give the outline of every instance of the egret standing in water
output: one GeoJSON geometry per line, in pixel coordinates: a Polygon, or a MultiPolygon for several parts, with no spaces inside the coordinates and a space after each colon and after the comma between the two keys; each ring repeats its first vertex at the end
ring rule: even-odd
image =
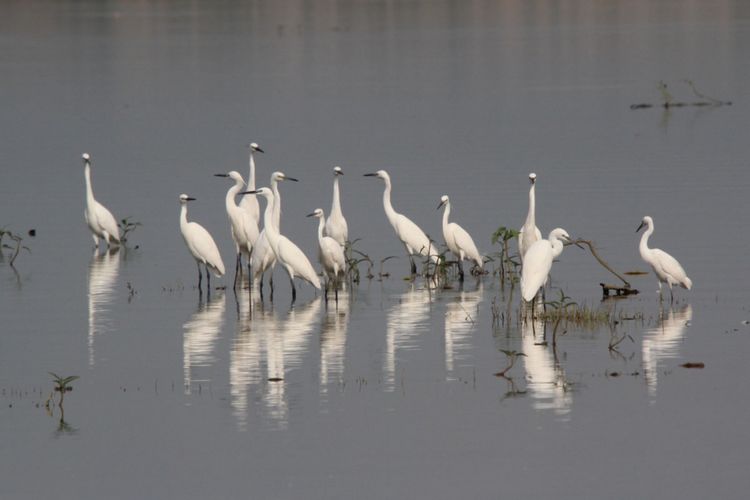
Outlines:
{"type": "Polygon", "coordinates": [[[442,228],[444,239],[449,250],[455,255],[458,260],[458,264],[460,280],[464,281],[464,274],[462,262],[465,259],[473,260],[480,269],[480,271],[483,265],[483,261],[469,233],[457,224],[448,222],[451,208],[449,197],[446,195],[442,195],[440,203],[437,208],[445,207],[442,220],[442,228]]]}
{"type": "Polygon", "coordinates": [[[523,299],[528,302],[532,301],[535,297],[537,293],[546,283],[552,266],[553,260],[561,254],[563,250],[563,242],[571,242],[571,238],[565,230],[561,228],[557,228],[550,232],[548,239],[541,239],[535,242],[527,251],[522,265],[521,276],[521,290],[523,299]]]}
{"type": "Polygon", "coordinates": [[[237,281],[239,275],[241,271],[241,260],[243,253],[246,257],[248,265],[248,272],[250,272],[250,258],[253,247],[259,235],[257,223],[248,213],[236,204],[235,196],[242,190],[245,183],[241,175],[235,171],[231,171],[226,174],[214,174],[218,177],[230,178],[234,181],[234,185],[228,189],[225,199],[225,207],[229,219],[232,238],[235,244],[236,258],[235,276],[234,278],[233,289],[236,289],[237,281]]]}
{"type": "Polygon", "coordinates": [[[648,242],[649,238],[654,231],[654,226],[653,219],[649,216],[645,216],[643,219],[636,232],[640,231],[645,225],[647,228],[641,238],[639,246],[640,255],[645,262],[650,264],[658,280],[660,300],[663,300],[662,293],[662,283],[668,284],[670,290],[671,302],[674,300],[672,286],[678,285],[685,289],[690,290],[692,286],[692,282],[679,262],[669,254],[662,250],[657,248],[648,248],[648,242]]]}
{"type": "Polygon", "coordinates": [[[198,286],[200,294],[202,279],[200,264],[204,264],[207,281],[207,293],[210,294],[210,276],[209,271],[213,272],[218,278],[225,274],[225,268],[217,246],[214,240],[206,229],[196,222],[187,222],[187,202],[196,199],[182,193],[179,197],[181,207],[180,218],[180,229],[188,249],[195,260],[198,267],[199,277],[198,286]]]}
{"type": "MultiPolygon", "coordinates": [[[[258,201],[256,196],[248,195],[250,196],[243,196],[239,204],[240,207],[247,212],[247,213],[255,223],[256,228],[260,225],[260,214],[258,201]]],[[[255,178],[256,174],[255,159],[255,152],[264,153],[264,151],[257,143],[253,142],[248,145],[250,150],[249,159],[249,172],[247,182],[247,190],[256,190],[256,182],[255,178]]]]}
{"type": "Polygon", "coordinates": [[[84,216],[87,224],[92,233],[93,239],[97,248],[99,245],[99,238],[102,237],[107,247],[113,242],[119,245],[120,241],[118,225],[115,218],[110,211],[94,198],[91,180],[91,167],[90,156],[87,152],[82,155],[84,163],[84,172],[86,188],[86,208],[84,212],[84,216]]]}
{"type": "Polygon", "coordinates": [[[298,246],[286,237],[282,235],[273,222],[274,210],[274,194],[271,189],[264,187],[254,191],[249,191],[242,194],[257,194],[266,198],[267,204],[264,214],[264,223],[267,241],[278,262],[284,267],[289,276],[292,289],[292,304],[296,299],[296,289],[293,277],[297,276],[307,281],[317,289],[321,289],[321,284],[318,276],[309,260],[298,246]]]}
{"type": "Polygon", "coordinates": [[[363,174],[366,176],[377,177],[383,179],[385,186],[383,197],[384,210],[389,221],[401,241],[405,247],[411,263],[411,274],[416,275],[416,265],[413,259],[413,255],[428,256],[434,263],[438,262],[437,252],[433,244],[423,231],[413,222],[408,218],[402,214],[396,212],[391,203],[391,182],[389,174],[384,170],[380,170],[374,173],[363,174]]]}
{"type": "Polygon", "coordinates": [[[531,186],[529,190],[529,206],[527,216],[523,226],[519,231],[518,240],[519,257],[523,263],[525,253],[534,243],[542,238],[541,232],[537,227],[535,223],[535,193],[536,173],[529,173],[529,179],[531,186]]]}
{"type": "Polygon", "coordinates": [[[318,231],[319,253],[319,260],[328,278],[328,282],[326,283],[325,296],[327,299],[327,294],[330,283],[333,282],[336,300],[338,301],[338,295],[339,275],[345,273],[346,269],[346,261],[342,246],[331,236],[324,236],[323,232],[324,226],[324,212],[321,208],[317,208],[307,216],[319,218],[318,231]]]}
{"type": "Polygon", "coordinates": [[[339,176],[343,176],[343,172],[340,166],[335,166],[333,170],[334,172],[333,195],[331,209],[329,216],[325,224],[325,234],[332,238],[344,247],[348,238],[348,227],[341,208],[339,185],[339,176]]]}
{"type": "MultiPolygon", "coordinates": [[[[260,288],[261,299],[263,296],[263,276],[266,270],[270,267],[272,272],[269,281],[271,292],[271,300],[273,300],[273,270],[276,259],[275,254],[269,245],[267,234],[267,222],[264,217],[264,228],[261,232],[254,246],[251,258],[252,274],[253,281],[260,279],[260,288]]],[[[271,223],[275,225],[276,230],[280,232],[281,198],[277,183],[284,180],[294,181],[298,180],[287,176],[283,173],[278,171],[271,174],[271,187],[274,197],[272,203],[272,212],[271,223]]]]}

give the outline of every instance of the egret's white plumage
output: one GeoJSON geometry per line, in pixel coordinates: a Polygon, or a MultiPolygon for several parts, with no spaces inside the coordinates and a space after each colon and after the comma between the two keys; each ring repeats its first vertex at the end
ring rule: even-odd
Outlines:
{"type": "Polygon", "coordinates": [[[189,251],[196,261],[199,273],[199,291],[201,284],[201,273],[200,264],[204,264],[206,269],[207,285],[207,289],[210,293],[210,281],[209,270],[219,277],[225,275],[225,268],[217,246],[214,240],[208,231],[197,222],[187,222],[187,202],[196,199],[182,193],[179,197],[181,207],[180,216],[180,229],[189,251]]]}
{"type": "Polygon", "coordinates": [[[522,265],[521,276],[521,290],[523,299],[528,302],[532,300],[536,295],[539,289],[546,283],[554,258],[560,255],[563,249],[563,241],[570,241],[570,237],[564,229],[557,228],[550,232],[548,239],[541,239],[532,244],[527,251],[522,265]]]}
{"type": "Polygon", "coordinates": [[[542,238],[541,232],[535,224],[535,193],[536,173],[530,173],[529,178],[531,186],[529,190],[529,206],[527,216],[523,226],[519,231],[518,240],[519,257],[523,263],[525,253],[534,243],[542,238]]]}
{"type": "Polygon", "coordinates": [[[259,230],[256,221],[252,219],[248,212],[238,206],[235,199],[237,194],[241,191],[245,183],[241,175],[235,171],[231,171],[226,174],[214,174],[220,177],[228,177],[234,181],[234,185],[228,189],[225,199],[225,207],[229,219],[232,238],[235,244],[236,260],[235,278],[234,285],[235,287],[241,263],[241,256],[244,254],[249,261],[253,247],[259,235],[259,230]]]}
{"type": "Polygon", "coordinates": [[[449,196],[443,195],[437,209],[445,207],[442,219],[442,228],[444,239],[449,250],[458,258],[460,277],[462,280],[464,276],[462,265],[462,261],[465,259],[473,260],[480,269],[483,267],[483,260],[474,242],[469,233],[456,223],[448,223],[451,207],[449,196]]]}
{"type": "Polygon", "coordinates": [[[365,176],[376,177],[383,179],[385,186],[383,197],[384,210],[389,221],[401,241],[404,245],[411,262],[411,270],[412,274],[416,274],[416,266],[412,257],[414,255],[428,256],[436,264],[438,260],[437,249],[422,230],[412,221],[407,217],[395,211],[391,203],[391,192],[392,188],[389,174],[384,170],[380,170],[374,173],[365,174],[365,176]]]}
{"type": "Polygon", "coordinates": [[[324,212],[321,208],[317,208],[307,217],[315,217],[319,219],[318,230],[319,256],[319,260],[325,272],[329,279],[334,281],[334,286],[339,287],[337,282],[339,274],[343,274],[346,269],[346,261],[342,246],[335,239],[330,236],[325,236],[323,233],[325,223],[324,222],[325,217],[324,212]]]}
{"type": "Polygon", "coordinates": [[[648,239],[654,231],[654,226],[653,219],[649,216],[645,216],[642,221],[636,232],[646,226],[647,228],[641,238],[639,246],[640,255],[644,261],[650,264],[658,280],[660,297],[661,297],[662,283],[667,283],[673,300],[672,289],[672,285],[678,285],[685,289],[690,290],[692,286],[692,282],[679,262],[669,254],[661,249],[648,247],[648,239]]]}
{"type": "MultiPolygon", "coordinates": [[[[260,278],[260,290],[262,295],[263,284],[262,280],[266,269],[275,267],[276,255],[270,247],[266,232],[267,232],[267,223],[264,217],[264,227],[256,241],[251,258],[252,274],[254,281],[260,278]]],[[[270,220],[275,226],[277,231],[280,231],[281,202],[281,198],[277,183],[284,180],[298,181],[296,179],[286,176],[283,172],[272,172],[270,179],[271,189],[274,196],[273,201],[268,205],[272,205],[272,216],[270,220]]],[[[271,275],[270,281],[271,287],[271,296],[273,291],[273,280],[271,275]]]]}
{"type": "Polygon", "coordinates": [[[119,245],[120,241],[118,225],[115,218],[109,210],[94,198],[91,180],[91,169],[90,156],[87,152],[82,155],[84,163],[84,172],[86,188],[86,208],[84,212],[85,220],[92,234],[95,246],[99,246],[99,237],[103,239],[108,248],[113,241],[119,245]]]}
{"type": "MultiPolygon", "coordinates": [[[[256,228],[260,225],[260,214],[259,205],[256,197],[252,195],[242,196],[242,198],[239,205],[250,217],[255,223],[256,228]]],[[[247,190],[256,190],[256,182],[255,177],[256,173],[255,158],[254,154],[257,152],[264,153],[264,151],[257,143],[253,142],[248,145],[250,150],[249,159],[249,172],[247,182],[247,190]]]]}
{"type": "Polygon", "coordinates": [[[294,283],[295,276],[306,280],[316,288],[321,290],[321,284],[319,278],[312,265],[301,249],[278,230],[273,222],[274,210],[274,194],[271,189],[265,187],[248,193],[258,194],[266,198],[267,204],[264,214],[264,222],[266,238],[277,260],[285,269],[289,276],[292,289],[292,300],[296,300],[296,289],[294,283]]]}
{"type": "Polygon", "coordinates": [[[325,224],[325,234],[335,240],[343,247],[348,239],[348,228],[347,223],[342,211],[341,207],[339,185],[339,176],[344,175],[341,167],[338,166],[334,167],[334,174],[333,193],[331,209],[329,216],[325,224]]]}

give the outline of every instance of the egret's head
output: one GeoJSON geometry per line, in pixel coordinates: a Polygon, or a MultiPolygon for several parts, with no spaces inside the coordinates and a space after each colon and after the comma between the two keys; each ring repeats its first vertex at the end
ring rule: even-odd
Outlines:
{"type": "Polygon", "coordinates": [[[249,148],[252,150],[250,151],[264,153],[264,150],[260,148],[260,147],[257,143],[253,142],[249,144],[249,148]]]}
{"type": "Polygon", "coordinates": [[[535,173],[533,173],[533,172],[529,174],[529,180],[532,185],[535,184],[536,178],[537,177],[535,173]]]}
{"type": "Polygon", "coordinates": [[[442,195],[441,198],[441,200],[437,208],[438,209],[439,209],[449,203],[449,199],[448,195],[442,195]]]}
{"type": "Polygon", "coordinates": [[[653,219],[649,216],[644,216],[641,223],[638,227],[636,231],[637,232],[638,232],[644,227],[649,227],[649,228],[653,226],[653,219]]]}
{"type": "Polygon", "coordinates": [[[551,231],[548,237],[548,241],[559,240],[565,243],[571,243],[572,240],[567,231],[562,228],[556,228],[551,231]]]}
{"type": "Polygon", "coordinates": [[[87,163],[90,162],[90,155],[87,153],[83,153],[82,155],[82,159],[87,163]]]}
{"type": "Polygon", "coordinates": [[[365,174],[363,176],[376,177],[386,180],[384,179],[389,179],[389,177],[388,173],[384,170],[378,170],[377,172],[365,174]]]}
{"type": "Polygon", "coordinates": [[[244,195],[248,194],[264,196],[266,199],[273,197],[273,193],[270,188],[265,187],[261,187],[261,188],[255,190],[240,192],[239,195],[244,195]]]}
{"type": "Polygon", "coordinates": [[[333,169],[334,173],[334,177],[335,176],[343,175],[343,171],[341,167],[340,166],[335,166],[333,169]]]}
{"type": "Polygon", "coordinates": [[[306,216],[309,217],[322,218],[324,215],[324,213],[322,209],[321,208],[317,208],[311,213],[306,216]]]}
{"type": "Polygon", "coordinates": [[[293,181],[297,182],[298,180],[295,178],[290,177],[286,175],[282,172],[277,171],[272,173],[271,178],[272,182],[278,182],[286,180],[293,181]]]}
{"type": "Polygon", "coordinates": [[[196,199],[185,194],[180,194],[179,196],[179,200],[181,204],[185,204],[189,201],[192,201],[196,199]]]}

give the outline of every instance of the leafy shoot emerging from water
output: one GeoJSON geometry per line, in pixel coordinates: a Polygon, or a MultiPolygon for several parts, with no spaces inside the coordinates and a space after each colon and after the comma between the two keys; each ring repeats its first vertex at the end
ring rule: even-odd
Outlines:
{"type": "Polygon", "coordinates": [[[513,350],[501,350],[501,352],[506,355],[508,361],[508,365],[501,371],[494,374],[495,376],[500,377],[505,377],[507,372],[513,367],[517,359],[522,356],[526,356],[524,353],[513,350]]]}
{"type": "Polygon", "coordinates": [[[53,392],[50,396],[46,403],[49,408],[50,401],[53,401],[54,392],[60,392],[60,399],[58,403],[58,406],[62,407],[65,393],[72,391],[74,389],[71,385],[72,382],[80,378],[81,377],[75,375],[71,376],[63,377],[52,372],[47,372],[53,377],[53,381],[54,385],[53,392]]]}

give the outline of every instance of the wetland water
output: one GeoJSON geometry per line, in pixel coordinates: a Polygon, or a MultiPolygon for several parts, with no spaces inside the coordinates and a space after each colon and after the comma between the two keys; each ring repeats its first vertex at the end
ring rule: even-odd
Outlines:
{"type": "Polygon", "coordinates": [[[221,4],[98,2],[9,2],[0,17],[0,131],[0,225],[22,234],[31,251],[0,263],[0,498],[497,498],[743,498],[747,496],[750,404],[747,363],[750,346],[750,295],[747,288],[748,204],[750,6],[743,2],[375,2],[221,4]],[[518,321],[519,296],[490,276],[440,291],[402,280],[409,265],[382,211],[382,182],[361,175],[385,167],[393,177],[393,204],[441,242],[439,196],[451,195],[452,219],[470,231],[484,255],[498,251],[489,238],[498,226],[520,227],[527,211],[528,172],[537,172],[537,224],[545,235],[555,226],[595,242],[600,252],[617,271],[649,270],[638,255],[636,227],[647,213],[656,221],[651,244],[677,256],[695,285],[660,311],[653,275],[631,277],[640,295],[600,305],[599,281],[616,282],[586,251],[567,247],[552,270],[550,298],[558,287],[580,305],[608,310],[619,325],[562,325],[556,349],[540,343],[544,325],[518,321]],[[286,275],[277,268],[274,305],[226,289],[199,301],[194,265],[179,234],[177,196],[184,192],[196,197],[188,214],[212,232],[230,269],[233,250],[223,199],[229,185],[212,174],[236,169],[246,176],[248,141],[258,141],[267,153],[258,157],[258,185],[265,185],[272,169],[300,179],[283,185],[282,231],[315,257],[317,222],[303,216],[317,207],[329,210],[333,164],[343,166],[342,199],[351,238],[376,261],[397,254],[383,265],[390,278],[368,280],[342,293],[336,309],[303,284],[293,309],[286,275]],[[94,257],[82,214],[84,205],[82,152],[92,153],[95,196],[117,215],[141,222],[126,250],[94,257]],[[734,103],[724,107],[629,110],[633,103],[660,102],[657,81],[664,80],[677,100],[695,99],[682,79],[691,78],[702,92],[734,103]],[[43,408],[53,384],[49,372],[80,376],[65,399],[65,426],[43,408]],[[524,352],[505,379],[493,376],[508,364],[503,349],[524,352]],[[627,337],[610,352],[611,335],[627,337]],[[705,363],[703,370],[682,368],[685,362],[705,363]],[[504,319],[493,326],[493,307],[504,319]]]}

